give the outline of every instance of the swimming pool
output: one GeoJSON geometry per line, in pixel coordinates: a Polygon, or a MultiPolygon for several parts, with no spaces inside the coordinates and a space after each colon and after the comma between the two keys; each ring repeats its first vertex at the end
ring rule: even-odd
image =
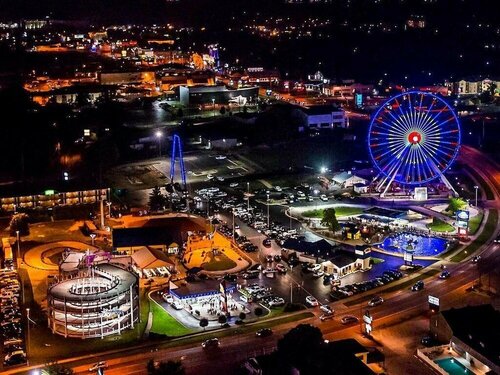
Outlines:
{"type": "Polygon", "coordinates": [[[391,252],[404,254],[405,250],[413,250],[414,255],[419,256],[434,256],[439,254],[446,250],[447,248],[448,241],[439,237],[425,236],[407,232],[402,232],[388,237],[378,246],[382,249],[391,252]]]}
{"type": "Polygon", "coordinates": [[[462,375],[466,374],[467,375],[473,375],[474,373],[468,369],[458,361],[454,358],[448,357],[449,358],[445,358],[438,360],[433,361],[440,367],[445,370],[448,374],[453,375],[458,375],[458,374],[462,375]]]}

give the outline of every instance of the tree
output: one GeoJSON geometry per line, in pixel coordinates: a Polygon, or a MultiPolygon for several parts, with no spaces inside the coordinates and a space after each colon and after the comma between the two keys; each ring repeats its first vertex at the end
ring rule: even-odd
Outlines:
{"type": "Polygon", "coordinates": [[[226,109],[225,106],[221,106],[220,111],[219,111],[221,115],[224,115],[226,113],[226,109]]]}
{"type": "Polygon", "coordinates": [[[465,201],[461,198],[457,198],[451,197],[449,201],[449,204],[447,210],[454,214],[456,211],[464,209],[467,205],[466,201],[465,201]]]}
{"type": "Polygon", "coordinates": [[[181,118],[182,117],[184,116],[182,108],[178,108],[177,113],[177,117],[181,118]]]}
{"type": "Polygon", "coordinates": [[[155,211],[161,210],[165,208],[164,207],[166,202],[165,196],[161,193],[160,187],[157,186],[152,189],[152,191],[149,196],[149,204],[150,210],[155,211]]]}
{"type": "Polygon", "coordinates": [[[239,319],[243,321],[244,320],[246,319],[246,313],[242,311],[241,313],[240,311],[239,318],[239,319]]]}
{"type": "Polygon", "coordinates": [[[321,224],[326,225],[332,232],[336,232],[337,231],[341,228],[336,217],[336,212],[334,208],[326,208],[323,213],[323,217],[321,221],[321,224]]]}
{"type": "Polygon", "coordinates": [[[258,317],[262,316],[263,314],[263,309],[260,307],[256,307],[254,311],[254,314],[258,317]]]}
{"type": "Polygon", "coordinates": [[[308,324],[300,324],[285,334],[283,338],[278,341],[278,352],[281,358],[287,363],[297,368],[301,373],[308,368],[310,368],[309,364],[313,363],[317,355],[321,352],[321,348],[324,346],[324,342],[321,330],[318,328],[308,324]]]}
{"type": "Polygon", "coordinates": [[[174,361],[170,360],[166,362],[161,361],[156,363],[152,360],[149,360],[146,367],[147,369],[148,375],[185,375],[185,370],[182,364],[182,362],[178,361],[174,361]]]}
{"type": "Polygon", "coordinates": [[[199,322],[200,327],[201,327],[205,330],[206,327],[208,326],[209,322],[207,318],[201,318],[199,322]]]}
{"type": "Polygon", "coordinates": [[[218,320],[218,321],[221,325],[221,326],[225,324],[227,321],[227,317],[224,315],[219,315],[218,320]]]}
{"type": "Polygon", "coordinates": [[[44,375],[71,375],[75,372],[70,368],[69,368],[57,363],[50,363],[44,367],[41,372],[44,375]]]}
{"type": "Polygon", "coordinates": [[[26,236],[30,234],[29,225],[29,217],[27,214],[23,213],[17,213],[19,214],[14,214],[11,219],[9,226],[10,230],[10,235],[14,237],[17,235],[16,231],[19,231],[19,235],[22,236],[26,236]]]}

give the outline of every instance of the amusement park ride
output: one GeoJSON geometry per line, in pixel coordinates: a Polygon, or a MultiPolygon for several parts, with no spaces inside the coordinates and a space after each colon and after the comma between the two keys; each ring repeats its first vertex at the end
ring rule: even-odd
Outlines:
{"type": "Polygon", "coordinates": [[[424,187],[430,182],[440,179],[451,191],[456,192],[443,173],[450,168],[457,156],[460,146],[461,137],[459,121],[453,110],[442,98],[430,93],[418,91],[411,91],[394,96],[383,104],[371,119],[368,137],[369,152],[374,164],[379,172],[375,180],[377,190],[383,198],[393,182],[414,187],[424,187]]]}

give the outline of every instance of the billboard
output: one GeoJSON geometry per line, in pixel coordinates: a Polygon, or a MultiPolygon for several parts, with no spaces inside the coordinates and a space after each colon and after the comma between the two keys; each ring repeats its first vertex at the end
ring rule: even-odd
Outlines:
{"type": "Polygon", "coordinates": [[[363,95],[359,93],[356,93],[355,96],[355,104],[357,108],[361,108],[363,105],[363,95]]]}
{"type": "Polygon", "coordinates": [[[470,216],[469,211],[463,210],[458,210],[456,213],[456,226],[457,228],[461,228],[466,230],[468,229],[469,221],[470,216]]]}

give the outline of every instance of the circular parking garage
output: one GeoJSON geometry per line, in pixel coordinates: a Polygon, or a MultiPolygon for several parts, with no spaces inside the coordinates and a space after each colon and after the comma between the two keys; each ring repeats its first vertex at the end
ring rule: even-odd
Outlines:
{"type": "Polygon", "coordinates": [[[47,293],[48,315],[49,327],[53,333],[67,337],[90,338],[103,337],[120,333],[124,330],[134,328],[134,324],[138,322],[139,316],[138,278],[132,273],[117,266],[106,264],[102,264],[80,271],[76,277],[63,280],[50,286],[47,293]]]}

